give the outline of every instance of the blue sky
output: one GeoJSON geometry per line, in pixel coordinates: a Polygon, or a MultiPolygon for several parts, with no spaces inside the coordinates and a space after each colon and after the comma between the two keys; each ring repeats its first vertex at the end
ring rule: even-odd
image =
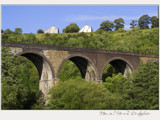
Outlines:
{"type": "Polygon", "coordinates": [[[86,24],[87,24],[93,28],[93,31],[95,31],[99,28],[101,23],[106,20],[112,21],[112,22],[116,19],[122,17],[125,21],[125,29],[127,30],[129,29],[131,20],[138,20],[142,15],[147,14],[150,16],[158,16],[158,5],[99,5],[95,6],[91,5],[2,5],[2,29],[4,30],[8,28],[14,31],[16,27],[17,28],[22,28],[24,34],[25,33],[36,33],[38,29],[46,30],[47,29],[53,25],[54,25],[58,28],[59,28],[60,33],[62,32],[63,28],[64,28],[71,23],[75,23],[81,28],[86,24]]]}

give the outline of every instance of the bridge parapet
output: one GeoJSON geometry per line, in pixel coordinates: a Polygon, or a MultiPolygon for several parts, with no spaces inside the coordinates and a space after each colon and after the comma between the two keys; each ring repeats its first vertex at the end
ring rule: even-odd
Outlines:
{"type": "Polygon", "coordinates": [[[18,43],[6,42],[2,42],[2,46],[7,47],[14,47],[26,49],[35,49],[40,51],[45,50],[50,50],[65,51],[71,51],[83,53],[92,53],[96,54],[94,53],[101,54],[109,54],[122,55],[135,56],[142,57],[146,57],[159,58],[158,55],[146,54],[139,53],[129,52],[125,52],[110,50],[97,50],[85,48],[81,48],[65,47],[61,47],[49,45],[40,45],[34,44],[18,43]]]}

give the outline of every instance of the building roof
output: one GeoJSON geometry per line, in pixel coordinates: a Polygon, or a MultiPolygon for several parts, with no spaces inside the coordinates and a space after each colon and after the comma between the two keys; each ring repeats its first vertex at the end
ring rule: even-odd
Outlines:
{"type": "Polygon", "coordinates": [[[78,32],[92,32],[92,27],[91,27],[87,24],[78,32]]]}

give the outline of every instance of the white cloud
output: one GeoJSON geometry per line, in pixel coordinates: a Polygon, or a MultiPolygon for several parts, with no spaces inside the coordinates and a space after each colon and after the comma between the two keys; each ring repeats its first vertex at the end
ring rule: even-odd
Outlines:
{"type": "MultiPolygon", "coordinates": [[[[65,21],[90,21],[93,20],[91,21],[96,20],[108,20],[113,21],[118,18],[123,18],[125,20],[137,20],[143,15],[145,14],[140,14],[142,15],[132,16],[98,16],[84,15],[72,15],[65,18],[65,21]]],[[[157,16],[157,13],[155,12],[142,12],[149,15],[150,16],[157,16]]]]}
{"type": "Polygon", "coordinates": [[[82,15],[71,15],[73,16],[66,17],[66,19],[64,20],[69,21],[83,21],[98,20],[111,20],[112,21],[118,18],[123,18],[125,20],[134,20],[139,19],[140,16],[135,16],[131,17],[127,16],[96,16],[82,15]]]}

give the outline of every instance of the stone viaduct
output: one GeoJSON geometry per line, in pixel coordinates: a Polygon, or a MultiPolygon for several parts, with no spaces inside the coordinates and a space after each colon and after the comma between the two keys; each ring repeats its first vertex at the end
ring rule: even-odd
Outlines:
{"type": "Polygon", "coordinates": [[[103,71],[106,65],[110,63],[114,68],[115,68],[116,72],[120,72],[125,75],[125,74],[127,70],[130,72],[134,70],[139,66],[141,62],[145,63],[149,60],[157,61],[158,60],[158,56],[150,55],[145,55],[126,52],[120,52],[104,50],[94,50],[82,48],[59,47],[43,45],[35,45],[31,44],[2,42],[2,46],[10,48],[10,52],[16,57],[21,56],[23,56],[27,58],[32,61],[38,70],[39,74],[40,81],[39,82],[39,88],[41,92],[45,95],[47,95],[49,88],[56,84],[56,83],[59,79],[59,73],[62,66],[65,61],[69,60],[76,64],[79,69],[81,73],[82,77],[88,81],[93,81],[101,84],[102,83],[102,79],[103,71]]]}

